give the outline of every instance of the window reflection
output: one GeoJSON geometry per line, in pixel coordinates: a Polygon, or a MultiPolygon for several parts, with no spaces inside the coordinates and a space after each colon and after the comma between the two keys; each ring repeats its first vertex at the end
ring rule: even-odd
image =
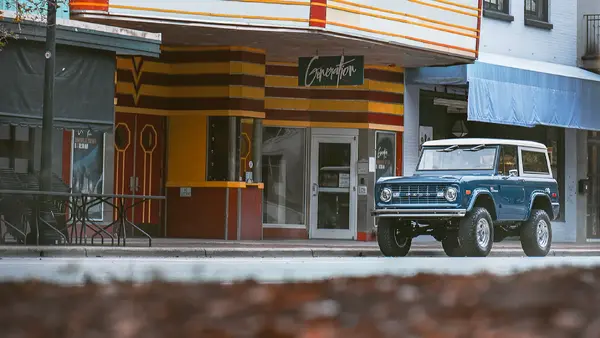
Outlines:
{"type": "Polygon", "coordinates": [[[264,184],[263,215],[263,223],[272,224],[305,224],[305,133],[305,129],[299,128],[265,127],[263,131],[263,137],[262,176],[264,184]]]}

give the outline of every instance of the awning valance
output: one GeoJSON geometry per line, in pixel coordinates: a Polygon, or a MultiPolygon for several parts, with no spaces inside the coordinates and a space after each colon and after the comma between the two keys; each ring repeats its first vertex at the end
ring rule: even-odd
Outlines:
{"type": "MultiPolygon", "coordinates": [[[[115,53],[61,45],[56,47],[56,62],[54,108],[54,121],[57,127],[80,129],[103,129],[114,124],[114,83],[115,53]]],[[[43,111],[44,72],[45,68],[44,44],[36,41],[12,40],[0,53],[0,119],[0,123],[33,126],[41,126],[43,111]]]]}
{"type": "Polygon", "coordinates": [[[437,69],[432,67],[407,71],[407,84],[428,84],[435,85],[468,84],[468,119],[475,121],[524,126],[542,125],[591,130],[600,130],[600,75],[575,67],[482,53],[478,61],[470,65],[448,67],[437,69]]]}

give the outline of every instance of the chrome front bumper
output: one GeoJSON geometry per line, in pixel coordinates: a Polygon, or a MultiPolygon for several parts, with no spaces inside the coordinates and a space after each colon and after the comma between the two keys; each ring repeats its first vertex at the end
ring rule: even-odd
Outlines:
{"type": "Polygon", "coordinates": [[[466,209],[377,209],[371,212],[371,216],[378,217],[410,218],[442,218],[454,217],[459,218],[465,216],[467,212],[466,209]]]}

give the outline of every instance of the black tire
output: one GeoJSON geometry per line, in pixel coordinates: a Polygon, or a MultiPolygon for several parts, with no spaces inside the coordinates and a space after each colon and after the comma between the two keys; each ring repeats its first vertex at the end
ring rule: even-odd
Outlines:
{"type": "Polygon", "coordinates": [[[523,251],[528,257],[545,257],[549,253],[552,241],[552,232],[551,221],[547,213],[543,210],[537,209],[532,209],[530,219],[522,224],[520,231],[520,239],[523,251]]]}
{"type": "Polygon", "coordinates": [[[459,230],[459,238],[460,246],[466,257],[484,257],[488,256],[493,246],[494,232],[493,222],[489,212],[484,207],[476,207],[470,212],[460,221],[459,230]]]}
{"type": "Polygon", "coordinates": [[[401,223],[394,219],[387,219],[383,218],[378,220],[377,235],[377,239],[379,247],[384,256],[391,257],[403,257],[407,255],[410,249],[412,242],[412,237],[408,237],[400,236],[397,232],[398,227],[401,223]]]}
{"type": "Polygon", "coordinates": [[[457,234],[453,233],[452,234],[448,234],[441,242],[442,242],[442,247],[447,256],[452,257],[463,257],[465,256],[460,246],[460,245],[457,234]]]}

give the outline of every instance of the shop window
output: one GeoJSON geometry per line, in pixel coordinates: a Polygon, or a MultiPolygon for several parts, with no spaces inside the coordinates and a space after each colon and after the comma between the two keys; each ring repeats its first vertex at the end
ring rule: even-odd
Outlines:
{"type": "Polygon", "coordinates": [[[545,152],[535,151],[530,151],[522,150],[522,154],[523,170],[524,173],[537,174],[549,174],[548,165],[545,152]]]}
{"type": "Polygon", "coordinates": [[[263,224],[292,224],[305,225],[305,208],[306,162],[306,130],[302,128],[263,127],[262,176],[264,184],[263,209],[263,224]]]}
{"type": "MultiPolygon", "coordinates": [[[[230,117],[226,116],[210,116],[208,120],[207,163],[207,181],[228,181],[229,155],[229,121],[230,117]]],[[[240,150],[239,138],[240,132],[240,118],[236,118],[236,154],[235,172],[239,174],[240,156],[239,157],[240,150]]],[[[241,177],[235,177],[236,182],[241,177]]]]}
{"type": "Polygon", "coordinates": [[[396,162],[396,133],[392,132],[388,132],[376,131],[376,147],[375,151],[376,159],[376,181],[381,177],[395,176],[396,172],[395,166],[396,162]]]}
{"type": "Polygon", "coordinates": [[[504,145],[500,147],[498,173],[504,176],[509,176],[510,170],[514,170],[518,169],[518,165],[517,146],[512,146],[504,145]]]}

